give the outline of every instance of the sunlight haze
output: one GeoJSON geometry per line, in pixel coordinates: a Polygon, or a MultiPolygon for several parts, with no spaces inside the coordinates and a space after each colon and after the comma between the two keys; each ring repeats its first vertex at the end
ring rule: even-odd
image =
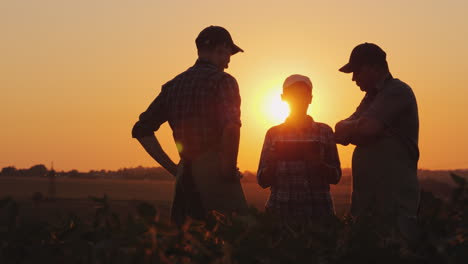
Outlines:
{"type": "MultiPolygon", "coordinates": [[[[392,74],[412,87],[418,101],[420,121],[420,168],[433,169],[468,168],[468,113],[466,106],[468,75],[468,21],[466,17],[468,6],[466,1],[322,1],[200,1],[46,0],[21,0],[0,2],[0,76],[1,98],[0,167],[12,166],[23,168],[42,163],[48,166],[53,162],[57,170],[115,169],[140,166],[158,166],[131,135],[132,126],[160,91],[160,86],[194,64],[196,57],[195,37],[208,25],[220,25],[229,30],[235,43],[246,51],[232,57],[227,71],[238,80],[242,101],[242,126],[238,164],[241,170],[256,171],[265,132],[268,128],[283,121],[288,108],[281,100],[281,87],[285,78],[294,73],[309,76],[313,84],[313,100],[308,112],[315,120],[331,126],[352,114],[364,95],[347,74],[337,71],[348,61],[351,50],[358,44],[365,42],[376,43],[385,50],[392,74]]],[[[179,159],[169,126],[165,123],[156,135],[175,162],[179,159]]],[[[350,167],[353,147],[338,147],[343,167],[350,167]]]]}

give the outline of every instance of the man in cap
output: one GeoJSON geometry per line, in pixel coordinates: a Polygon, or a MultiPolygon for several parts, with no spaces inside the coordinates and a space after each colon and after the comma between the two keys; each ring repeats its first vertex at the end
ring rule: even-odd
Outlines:
{"type": "Polygon", "coordinates": [[[341,168],[336,145],[332,129],[326,124],[317,122],[307,114],[307,110],[312,101],[312,83],[307,76],[296,74],[290,76],[284,81],[282,99],[290,105],[290,114],[284,123],[270,128],[266,133],[257,174],[257,179],[260,186],[264,188],[271,187],[271,193],[265,207],[267,211],[277,216],[286,223],[296,223],[303,224],[329,216],[333,216],[335,212],[330,192],[329,184],[335,184],[341,179],[341,168]]]}
{"type": "MultiPolygon", "coordinates": [[[[345,145],[352,144],[356,145],[353,155],[352,162],[353,183],[352,206],[351,212],[354,216],[358,216],[369,213],[387,217],[392,217],[400,223],[400,228],[408,228],[400,222],[416,217],[419,200],[419,185],[417,177],[417,163],[419,158],[418,139],[419,128],[418,109],[416,99],[411,87],[398,79],[393,78],[389,70],[385,52],[377,45],[370,43],[364,43],[355,47],[352,52],[348,63],[338,70],[345,73],[352,73],[352,79],[361,90],[366,93],[356,111],[348,118],[337,123],[335,129],[336,142],[345,145]]],[[[400,230],[404,232],[409,230],[400,230]]]]}
{"type": "Polygon", "coordinates": [[[225,213],[238,212],[243,213],[247,207],[245,199],[240,182],[237,166],[237,160],[241,122],[240,117],[240,105],[241,101],[237,82],[235,78],[224,71],[228,66],[231,55],[244,51],[234,43],[228,31],[222,27],[216,26],[209,26],[201,31],[195,41],[198,52],[198,58],[194,65],[168,82],[163,85],[159,94],[149,106],[147,110],[141,114],[132,131],[132,137],[137,139],[145,149],[159,164],[176,177],[176,188],[171,213],[171,220],[179,225],[183,224],[187,217],[203,220],[208,212],[215,210],[225,213]],[[178,166],[171,160],[161,147],[154,133],[167,120],[173,132],[173,137],[179,153],[180,161],[178,166]]]}

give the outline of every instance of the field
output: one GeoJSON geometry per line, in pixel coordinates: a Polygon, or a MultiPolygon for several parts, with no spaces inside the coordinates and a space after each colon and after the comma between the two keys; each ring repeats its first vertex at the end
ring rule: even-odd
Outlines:
{"type": "MultiPolygon", "coordinates": [[[[49,185],[48,179],[27,177],[0,177],[0,197],[10,196],[19,202],[21,215],[25,218],[37,218],[45,220],[52,216],[56,218],[71,213],[84,217],[91,215],[95,210],[93,202],[89,198],[90,196],[101,197],[106,193],[110,199],[112,210],[122,215],[126,215],[133,212],[135,205],[138,201],[147,201],[159,209],[162,217],[168,217],[174,189],[174,182],[168,181],[130,180],[105,180],[64,178],[56,180],[56,197],[55,201],[44,200],[39,202],[34,202],[32,198],[34,193],[39,192],[47,197],[49,185]]],[[[263,189],[255,183],[249,182],[243,184],[244,192],[249,203],[262,211],[269,194],[269,189],[263,189]]],[[[341,216],[348,210],[350,198],[350,184],[341,184],[332,187],[336,213],[341,216]]]]}
{"type": "MultiPolygon", "coordinates": [[[[188,221],[180,228],[167,224],[174,184],[170,181],[128,180],[108,180],[61,178],[56,180],[56,199],[48,199],[49,182],[46,178],[0,177],[0,198],[10,196],[14,199],[0,199],[0,263],[187,263],[392,263],[466,263],[468,248],[468,234],[466,223],[468,199],[467,182],[464,177],[452,175],[454,187],[447,186],[451,192],[450,199],[438,199],[430,192],[421,192],[421,207],[418,222],[414,222],[411,229],[405,229],[411,222],[397,222],[402,229],[396,229],[392,218],[381,218],[369,214],[349,222],[349,217],[328,218],[302,226],[280,226],[269,216],[252,210],[247,217],[229,218],[213,214],[207,222],[188,221]],[[103,197],[105,193],[110,200],[89,197],[103,197]],[[158,210],[161,217],[157,217],[158,210]]],[[[349,177],[344,177],[339,185],[331,187],[338,217],[348,212],[351,185],[349,177]]],[[[251,181],[243,184],[248,203],[262,210],[269,193],[251,181]]],[[[425,181],[424,185],[438,191],[443,183],[435,181],[425,181]]]]}

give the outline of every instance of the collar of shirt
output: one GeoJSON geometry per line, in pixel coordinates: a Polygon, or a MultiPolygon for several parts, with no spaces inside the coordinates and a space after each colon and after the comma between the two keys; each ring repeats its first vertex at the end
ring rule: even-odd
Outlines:
{"type": "Polygon", "coordinates": [[[392,73],[388,73],[381,81],[377,83],[376,88],[373,92],[366,92],[365,98],[369,99],[367,100],[372,100],[385,86],[387,82],[388,81],[393,79],[393,76],[390,74],[392,73]]]}
{"type": "Polygon", "coordinates": [[[376,86],[376,93],[379,93],[385,86],[386,82],[393,79],[393,77],[389,72],[383,79],[383,80],[380,81],[376,86]]]}
{"type": "Polygon", "coordinates": [[[314,123],[314,121],[312,117],[308,115],[307,115],[300,119],[293,119],[289,117],[286,119],[284,123],[288,126],[299,128],[307,127],[311,124],[309,123],[314,123]]]}
{"type": "Polygon", "coordinates": [[[194,65],[194,67],[207,67],[212,68],[218,70],[219,70],[218,67],[211,62],[205,59],[197,59],[197,60],[194,65]]]}

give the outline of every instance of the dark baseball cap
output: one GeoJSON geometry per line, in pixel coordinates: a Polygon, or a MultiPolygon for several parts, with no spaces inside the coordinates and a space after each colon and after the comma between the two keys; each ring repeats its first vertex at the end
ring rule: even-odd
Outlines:
{"type": "Polygon", "coordinates": [[[244,52],[244,50],[239,47],[234,43],[230,34],[225,28],[218,26],[209,26],[201,31],[196,39],[196,45],[198,49],[209,47],[214,47],[217,45],[221,45],[226,44],[232,47],[232,54],[233,55],[239,52],[244,52]]]}
{"type": "Polygon", "coordinates": [[[352,50],[349,61],[349,62],[338,70],[345,73],[350,73],[355,71],[359,69],[362,65],[369,65],[382,63],[386,63],[386,54],[380,47],[375,44],[366,42],[357,46],[352,50]]]}

